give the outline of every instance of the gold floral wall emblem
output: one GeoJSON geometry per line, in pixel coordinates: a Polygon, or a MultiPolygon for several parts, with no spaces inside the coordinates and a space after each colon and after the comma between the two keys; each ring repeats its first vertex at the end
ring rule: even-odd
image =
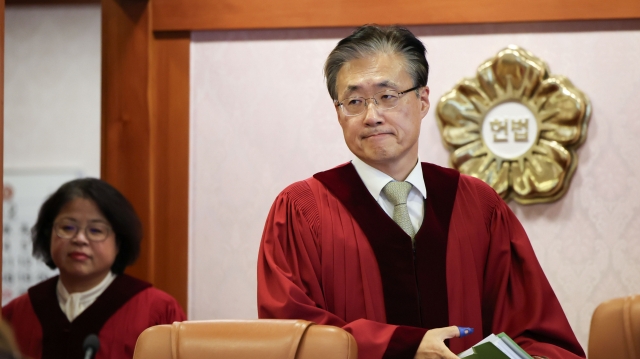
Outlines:
{"type": "Polygon", "coordinates": [[[576,149],[584,142],[591,110],[589,99],[564,76],[550,76],[548,67],[543,61],[524,49],[511,45],[486,62],[479,66],[475,77],[464,79],[440,99],[435,113],[444,144],[452,151],[450,161],[452,166],[461,172],[481,179],[490,185],[506,200],[512,198],[521,203],[526,204],[555,201],[565,193],[577,164],[576,149]]]}

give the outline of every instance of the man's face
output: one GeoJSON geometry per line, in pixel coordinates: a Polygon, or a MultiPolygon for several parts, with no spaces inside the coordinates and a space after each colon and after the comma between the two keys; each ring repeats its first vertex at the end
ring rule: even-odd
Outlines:
{"type": "MultiPolygon", "coordinates": [[[[397,173],[398,169],[410,171],[416,164],[418,153],[418,143],[421,121],[429,110],[428,87],[419,88],[419,98],[413,90],[401,96],[397,106],[391,109],[381,110],[370,99],[364,113],[356,116],[346,116],[340,107],[336,107],[338,117],[348,148],[358,157],[366,163],[394,177],[390,172],[397,173]]],[[[337,76],[337,90],[339,103],[350,97],[370,98],[380,91],[389,90],[404,91],[413,87],[413,80],[405,69],[405,60],[403,55],[382,53],[363,58],[352,60],[344,64],[337,76]]]]}

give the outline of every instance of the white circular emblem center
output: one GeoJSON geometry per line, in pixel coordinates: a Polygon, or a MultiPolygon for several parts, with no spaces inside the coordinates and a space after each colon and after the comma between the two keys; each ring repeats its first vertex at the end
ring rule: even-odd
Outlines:
{"type": "Polygon", "coordinates": [[[500,104],[491,109],[487,114],[484,119],[482,127],[482,137],[485,144],[493,154],[507,160],[515,159],[526,153],[533,145],[537,138],[538,132],[537,121],[533,114],[527,107],[520,103],[511,101],[500,104]]]}

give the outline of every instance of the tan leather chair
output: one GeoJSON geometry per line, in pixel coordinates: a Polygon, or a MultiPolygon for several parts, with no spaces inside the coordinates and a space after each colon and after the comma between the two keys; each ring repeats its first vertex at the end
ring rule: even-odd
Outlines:
{"type": "Polygon", "coordinates": [[[194,321],[176,322],[171,325],[161,325],[148,328],[138,337],[133,359],[191,359],[210,358],[233,359],[255,358],[276,359],[357,359],[357,345],[352,335],[338,327],[319,325],[301,320],[217,320],[215,321],[194,321]]]}
{"type": "Polygon", "coordinates": [[[16,343],[14,335],[12,330],[9,324],[0,318],[0,358],[21,358],[20,352],[16,343]]]}
{"type": "Polygon", "coordinates": [[[611,300],[601,303],[596,309],[592,317],[588,347],[588,359],[640,359],[640,295],[636,295],[611,300]]]}

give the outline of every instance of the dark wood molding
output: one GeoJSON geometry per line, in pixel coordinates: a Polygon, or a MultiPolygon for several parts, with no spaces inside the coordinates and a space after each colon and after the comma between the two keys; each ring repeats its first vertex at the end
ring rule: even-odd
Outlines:
{"type": "MultiPolygon", "coordinates": [[[[4,165],[3,161],[4,155],[4,49],[5,27],[5,0],[0,0],[0,177],[3,178],[4,172],[3,173],[4,165]]],[[[0,222],[4,223],[3,220],[3,202],[0,206],[0,222]]],[[[4,242],[0,241],[0,258],[2,257],[3,243],[4,242]]],[[[2,286],[2,276],[0,276],[0,289],[2,286]]],[[[0,261],[0,274],[2,271],[2,264],[0,261]]]]}
{"type": "Polygon", "coordinates": [[[143,223],[144,235],[140,257],[137,262],[128,272],[136,277],[153,282],[153,263],[150,259],[152,246],[150,238],[151,222],[150,195],[149,191],[150,173],[149,145],[150,141],[148,100],[147,95],[148,78],[149,18],[146,2],[126,2],[122,5],[116,0],[102,0],[102,75],[101,178],[115,186],[131,201],[143,223]]]}
{"type": "Polygon", "coordinates": [[[398,0],[391,3],[360,0],[327,0],[323,1],[307,0],[274,0],[270,1],[256,0],[152,0],[153,30],[215,30],[330,27],[353,27],[368,23],[414,25],[488,23],[624,19],[640,18],[640,0],[540,0],[536,1],[524,0],[432,0],[428,1],[398,0]]]}
{"type": "Polygon", "coordinates": [[[189,66],[189,32],[154,34],[151,30],[151,20],[148,1],[102,0],[103,37],[102,44],[102,126],[101,177],[119,189],[133,204],[143,223],[144,235],[140,258],[127,272],[135,277],[146,280],[175,297],[186,311],[187,307],[188,196],[189,66]]]}

